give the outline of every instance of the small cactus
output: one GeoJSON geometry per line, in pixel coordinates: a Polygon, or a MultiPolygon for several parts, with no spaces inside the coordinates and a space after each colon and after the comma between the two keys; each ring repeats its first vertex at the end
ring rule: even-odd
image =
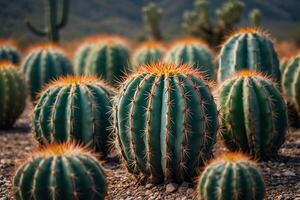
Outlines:
{"type": "Polygon", "coordinates": [[[12,62],[14,64],[19,64],[20,60],[20,54],[13,41],[5,40],[0,40],[0,61],[5,61],[12,62]]]}
{"type": "Polygon", "coordinates": [[[165,56],[165,61],[169,63],[174,63],[177,65],[184,63],[192,66],[205,74],[207,79],[213,79],[214,73],[213,60],[211,52],[205,44],[199,40],[191,38],[186,38],[188,39],[183,39],[176,42],[175,43],[172,48],[168,51],[166,57],[165,56]]]}
{"type": "Polygon", "coordinates": [[[161,182],[165,179],[180,182],[184,180],[189,181],[198,174],[199,166],[203,165],[205,160],[212,156],[212,149],[218,127],[217,112],[216,106],[211,93],[203,78],[198,71],[185,65],[178,66],[169,64],[158,63],[148,65],[141,67],[133,74],[129,76],[123,84],[119,94],[117,95],[114,110],[114,127],[117,134],[117,143],[129,171],[136,174],[140,173],[155,183],[161,182]]]}
{"type": "Polygon", "coordinates": [[[45,84],[58,77],[64,75],[73,74],[73,70],[70,62],[63,51],[58,47],[54,45],[50,44],[41,45],[34,47],[30,49],[28,54],[25,58],[23,62],[21,67],[23,72],[24,73],[29,84],[30,89],[31,93],[31,98],[34,102],[36,100],[36,96],[40,91],[45,84]]]}
{"type": "Polygon", "coordinates": [[[220,156],[207,165],[199,180],[197,189],[198,193],[198,200],[216,200],[220,199],[225,200],[263,200],[265,195],[265,188],[264,181],[262,175],[255,162],[251,160],[245,156],[239,153],[227,153],[220,156]]]}
{"type": "Polygon", "coordinates": [[[133,58],[133,63],[135,67],[137,67],[143,65],[152,63],[156,63],[160,62],[164,54],[165,50],[163,46],[163,45],[158,42],[154,41],[148,41],[141,44],[134,53],[133,58]]]}
{"type": "Polygon", "coordinates": [[[146,30],[150,33],[151,39],[158,40],[159,40],[163,39],[162,32],[161,34],[160,24],[162,13],[162,9],[158,7],[155,3],[151,2],[149,4],[143,7],[143,18],[146,30]]]}
{"type": "Polygon", "coordinates": [[[92,77],[79,77],[69,76],[67,77],[62,77],[52,83],[41,93],[40,98],[34,109],[33,122],[33,130],[35,137],[39,143],[43,144],[52,143],[58,143],[66,141],[73,140],[89,145],[94,148],[104,156],[108,153],[110,133],[108,129],[111,125],[109,121],[111,110],[111,96],[114,92],[112,88],[111,88],[102,81],[92,77]]]}
{"type": "Polygon", "coordinates": [[[274,50],[272,41],[267,34],[255,28],[246,28],[238,31],[231,36],[223,45],[220,53],[219,60],[219,67],[218,80],[223,81],[237,71],[244,69],[254,70],[262,72],[267,75],[272,77],[275,81],[280,81],[281,76],[279,68],[279,62],[276,51],[274,50]]]}
{"type": "Polygon", "coordinates": [[[234,151],[239,150],[248,153],[258,159],[266,159],[275,154],[276,154],[281,145],[283,144],[287,129],[287,111],[285,102],[276,85],[270,80],[257,72],[251,71],[240,71],[237,74],[223,82],[219,90],[219,96],[220,112],[222,116],[222,129],[223,127],[222,137],[226,145],[229,149],[234,151]]]}
{"type": "Polygon", "coordinates": [[[28,200],[32,199],[39,200],[49,199],[64,200],[70,199],[83,200],[97,200],[104,199],[107,190],[106,181],[104,170],[93,154],[86,149],[73,144],[68,143],[66,144],[56,144],[47,146],[36,150],[29,157],[18,169],[13,180],[13,192],[16,200],[28,200]]]}
{"type": "Polygon", "coordinates": [[[16,120],[21,114],[25,108],[27,95],[27,84],[23,75],[18,71],[16,66],[9,62],[2,61],[0,64],[0,99],[1,97],[0,104],[0,129],[8,129],[12,127],[16,120]]]}
{"type": "Polygon", "coordinates": [[[254,9],[249,13],[249,17],[251,25],[257,27],[261,25],[261,13],[259,9],[254,9]]]}

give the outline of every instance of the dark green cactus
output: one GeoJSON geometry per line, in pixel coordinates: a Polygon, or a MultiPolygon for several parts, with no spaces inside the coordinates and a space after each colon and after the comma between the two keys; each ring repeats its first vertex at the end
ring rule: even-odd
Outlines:
{"type": "Polygon", "coordinates": [[[222,155],[214,160],[206,167],[199,180],[197,189],[198,193],[198,200],[218,200],[220,199],[225,200],[263,200],[265,196],[265,187],[263,177],[255,162],[250,160],[245,156],[239,153],[228,153],[222,155]]]}
{"type": "Polygon", "coordinates": [[[80,46],[76,52],[75,54],[74,61],[74,70],[76,75],[83,75],[85,70],[84,70],[86,65],[87,59],[91,51],[93,44],[89,43],[85,43],[81,45],[80,46]]]}
{"type": "Polygon", "coordinates": [[[112,88],[105,84],[104,82],[93,77],[77,77],[70,76],[60,78],[51,84],[42,94],[34,110],[33,121],[33,130],[35,137],[39,143],[43,144],[52,143],[58,143],[73,140],[89,145],[104,156],[107,155],[109,148],[110,130],[107,129],[111,126],[109,120],[111,109],[111,96],[114,92],[112,88]]]}
{"type": "Polygon", "coordinates": [[[129,67],[130,56],[129,49],[123,40],[115,38],[109,38],[97,44],[91,49],[86,62],[85,70],[85,74],[98,76],[104,79],[108,82],[112,84],[116,84],[120,79],[122,77],[130,70],[129,67]]]}
{"type": "Polygon", "coordinates": [[[163,39],[160,27],[160,22],[162,14],[162,10],[158,7],[157,8],[156,4],[151,2],[147,6],[143,7],[143,17],[146,29],[150,34],[153,40],[161,40],[163,39]]]}
{"type": "Polygon", "coordinates": [[[20,60],[20,54],[19,52],[13,43],[9,41],[1,41],[0,39],[0,61],[8,61],[13,63],[14,64],[19,64],[20,60]]]}
{"type": "Polygon", "coordinates": [[[205,75],[206,79],[212,80],[214,76],[214,67],[212,55],[210,51],[206,46],[206,45],[195,39],[191,38],[187,38],[179,41],[175,43],[171,49],[167,52],[165,59],[166,62],[170,63],[174,63],[177,65],[184,63],[192,66],[203,73],[205,75]]]}
{"type": "Polygon", "coordinates": [[[27,95],[28,90],[27,85],[25,78],[17,69],[14,65],[9,62],[2,61],[0,64],[0,129],[7,129],[11,128],[17,119],[21,114],[25,108],[27,95]]]}
{"type": "Polygon", "coordinates": [[[273,43],[266,33],[264,33],[258,29],[252,28],[246,28],[240,30],[232,35],[223,45],[219,57],[219,68],[218,79],[220,82],[224,80],[236,72],[240,70],[246,69],[258,71],[262,72],[277,81],[280,81],[281,75],[279,68],[279,62],[276,51],[274,50],[273,43]]]}
{"type": "Polygon", "coordinates": [[[50,41],[53,42],[59,42],[59,30],[65,27],[67,24],[69,12],[69,0],[44,0],[45,8],[45,21],[46,27],[42,29],[38,28],[37,28],[28,21],[26,21],[26,24],[31,31],[35,34],[39,36],[47,36],[50,41]],[[59,7],[58,3],[61,3],[61,17],[59,20],[59,10],[58,12],[59,7]]]}
{"type": "Polygon", "coordinates": [[[13,180],[13,192],[16,200],[29,200],[33,199],[38,200],[52,199],[61,200],[104,200],[107,190],[105,173],[101,165],[92,153],[85,149],[71,144],[58,144],[56,145],[50,145],[34,152],[29,157],[18,169],[13,180]]]}
{"type": "Polygon", "coordinates": [[[212,149],[218,127],[217,112],[216,105],[209,89],[199,72],[190,67],[184,65],[178,66],[167,64],[152,64],[140,68],[124,82],[120,91],[119,95],[117,95],[114,110],[114,126],[117,137],[116,141],[129,171],[136,174],[140,173],[151,180],[151,182],[158,183],[166,179],[178,182],[185,180],[190,181],[198,174],[199,166],[203,165],[205,161],[212,156],[212,149]]]}
{"type": "Polygon", "coordinates": [[[271,156],[275,155],[282,144],[283,144],[287,130],[287,109],[284,100],[277,87],[272,81],[253,71],[242,71],[225,81],[221,86],[219,92],[219,96],[220,112],[222,116],[222,129],[223,127],[222,137],[227,147],[232,151],[240,150],[249,154],[259,159],[267,159],[271,156]]]}
{"type": "Polygon", "coordinates": [[[64,75],[73,74],[73,70],[70,62],[66,56],[61,49],[52,45],[42,45],[36,47],[29,51],[28,55],[25,58],[21,67],[25,75],[30,87],[31,94],[31,98],[33,101],[36,100],[36,96],[40,91],[45,84],[54,79],[60,76],[64,75]]]}
{"type": "Polygon", "coordinates": [[[256,26],[257,27],[261,25],[261,13],[259,9],[254,9],[249,13],[249,17],[250,23],[252,26],[256,26]]]}

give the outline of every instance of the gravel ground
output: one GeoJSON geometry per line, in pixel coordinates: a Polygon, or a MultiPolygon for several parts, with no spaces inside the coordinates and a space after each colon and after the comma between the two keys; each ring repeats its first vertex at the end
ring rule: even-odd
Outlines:
{"type": "MultiPolygon", "coordinates": [[[[267,199],[277,200],[286,199],[295,199],[300,200],[300,130],[290,130],[285,143],[282,147],[277,158],[267,162],[261,162],[260,164],[264,177],[267,189],[267,199]]],[[[133,176],[127,173],[126,169],[112,160],[103,164],[107,172],[108,185],[108,193],[107,200],[118,199],[128,200],[141,199],[171,199],[176,200],[193,199],[195,192],[191,184],[185,183],[178,185],[174,183],[168,183],[156,186],[139,181],[133,176]]],[[[17,122],[13,130],[0,132],[0,200],[9,200],[13,199],[11,192],[11,183],[13,174],[17,164],[28,152],[36,146],[32,138],[30,131],[30,119],[29,114],[32,107],[29,105],[25,112],[17,122]]],[[[216,155],[217,154],[226,150],[219,140],[215,146],[216,155]]]]}

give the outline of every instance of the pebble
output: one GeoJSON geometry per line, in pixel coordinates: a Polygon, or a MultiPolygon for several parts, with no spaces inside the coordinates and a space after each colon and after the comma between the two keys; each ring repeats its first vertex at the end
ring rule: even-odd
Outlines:
{"type": "Polygon", "coordinates": [[[178,187],[178,184],[174,183],[169,183],[168,185],[167,183],[166,189],[166,193],[172,193],[176,191],[178,187]]]}
{"type": "Polygon", "coordinates": [[[295,176],[297,175],[293,172],[289,170],[287,170],[282,174],[285,176],[295,176]]]}

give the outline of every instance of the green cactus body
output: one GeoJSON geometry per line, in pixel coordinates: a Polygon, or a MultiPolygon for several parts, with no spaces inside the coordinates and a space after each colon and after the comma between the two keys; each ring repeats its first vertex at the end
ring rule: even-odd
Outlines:
{"type": "Polygon", "coordinates": [[[198,193],[198,200],[218,200],[220,199],[225,200],[263,200],[265,195],[265,187],[263,178],[256,164],[252,161],[251,161],[246,157],[238,153],[227,153],[214,160],[206,167],[199,180],[197,189],[198,193]]]}
{"type": "Polygon", "coordinates": [[[113,90],[103,82],[93,77],[71,77],[63,77],[52,83],[50,85],[42,94],[35,108],[33,118],[33,131],[38,142],[42,144],[53,143],[59,143],[72,140],[89,145],[104,156],[108,153],[109,144],[109,135],[110,131],[108,129],[111,125],[109,121],[111,110],[111,95],[113,94],[113,90]]]}
{"type": "Polygon", "coordinates": [[[0,129],[8,129],[12,127],[16,120],[21,114],[25,108],[27,95],[27,84],[24,76],[18,71],[14,65],[8,62],[1,62],[0,65],[0,129]]]}
{"type": "Polygon", "coordinates": [[[46,200],[50,199],[63,200],[70,200],[74,199],[79,200],[95,200],[104,199],[107,190],[105,174],[103,168],[94,156],[86,150],[78,147],[67,144],[63,144],[59,145],[51,145],[43,149],[33,153],[18,169],[13,180],[13,191],[16,200],[28,200],[32,199],[39,200],[46,200]]]}
{"type": "Polygon", "coordinates": [[[74,70],[76,75],[83,75],[84,73],[84,69],[86,65],[87,59],[91,50],[93,45],[89,43],[86,43],[79,47],[80,48],[76,51],[74,61],[74,70]]]}
{"type": "Polygon", "coordinates": [[[239,150],[248,153],[258,159],[266,159],[275,154],[283,143],[287,129],[287,111],[285,103],[278,89],[274,83],[256,72],[248,71],[242,71],[224,82],[219,89],[219,98],[220,110],[222,117],[222,137],[226,145],[229,149],[234,151],[239,150]]]}
{"type": "Polygon", "coordinates": [[[189,181],[198,174],[198,169],[206,160],[212,156],[212,150],[218,126],[217,115],[217,109],[209,89],[203,80],[198,71],[184,65],[180,66],[165,64],[153,64],[139,68],[137,72],[129,77],[124,83],[120,93],[117,97],[114,110],[114,127],[117,134],[117,143],[129,171],[136,174],[141,173],[155,183],[159,183],[165,179],[180,182],[184,180],[189,181]]]}
{"type": "Polygon", "coordinates": [[[153,41],[150,41],[143,43],[135,52],[133,56],[133,63],[135,67],[137,67],[143,65],[152,63],[156,63],[160,62],[163,56],[165,51],[162,45],[159,43],[153,41]]]}
{"type": "Polygon", "coordinates": [[[130,61],[129,50],[123,41],[119,40],[111,39],[107,39],[107,40],[99,43],[92,48],[87,59],[85,69],[85,74],[99,76],[107,81],[112,84],[116,84],[124,74],[129,71],[128,66],[130,66],[129,61],[130,61]]]}
{"type": "Polygon", "coordinates": [[[13,46],[5,44],[0,44],[0,61],[8,61],[13,63],[14,64],[19,64],[20,60],[20,55],[17,49],[13,46]]]}
{"type": "Polygon", "coordinates": [[[280,64],[279,68],[280,66],[280,71],[283,77],[283,75],[284,71],[287,66],[289,62],[289,59],[287,58],[282,58],[284,59],[280,60],[280,64]]]}
{"type": "Polygon", "coordinates": [[[165,56],[165,61],[169,63],[174,63],[178,65],[184,63],[184,64],[188,64],[192,66],[202,72],[207,78],[208,79],[213,79],[214,73],[214,66],[212,56],[209,50],[205,45],[200,43],[199,41],[191,39],[185,39],[187,40],[180,41],[175,44],[167,53],[166,58],[165,56]]]}
{"type": "Polygon", "coordinates": [[[224,80],[236,72],[244,69],[253,70],[262,72],[267,75],[272,77],[275,81],[280,81],[281,76],[279,68],[279,61],[276,53],[273,47],[273,43],[267,35],[256,29],[247,28],[241,30],[232,36],[226,41],[221,50],[219,58],[219,68],[218,79],[220,82],[224,80]]]}
{"type": "Polygon", "coordinates": [[[31,50],[24,60],[22,66],[22,70],[25,75],[30,87],[31,94],[31,98],[33,101],[36,100],[36,96],[40,91],[44,85],[58,77],[64,75],[73,74],[73,70],[70,62],[63,52],[58,48],[50,45],[48,46],[43,46],[35,48],[31,50]]]}

